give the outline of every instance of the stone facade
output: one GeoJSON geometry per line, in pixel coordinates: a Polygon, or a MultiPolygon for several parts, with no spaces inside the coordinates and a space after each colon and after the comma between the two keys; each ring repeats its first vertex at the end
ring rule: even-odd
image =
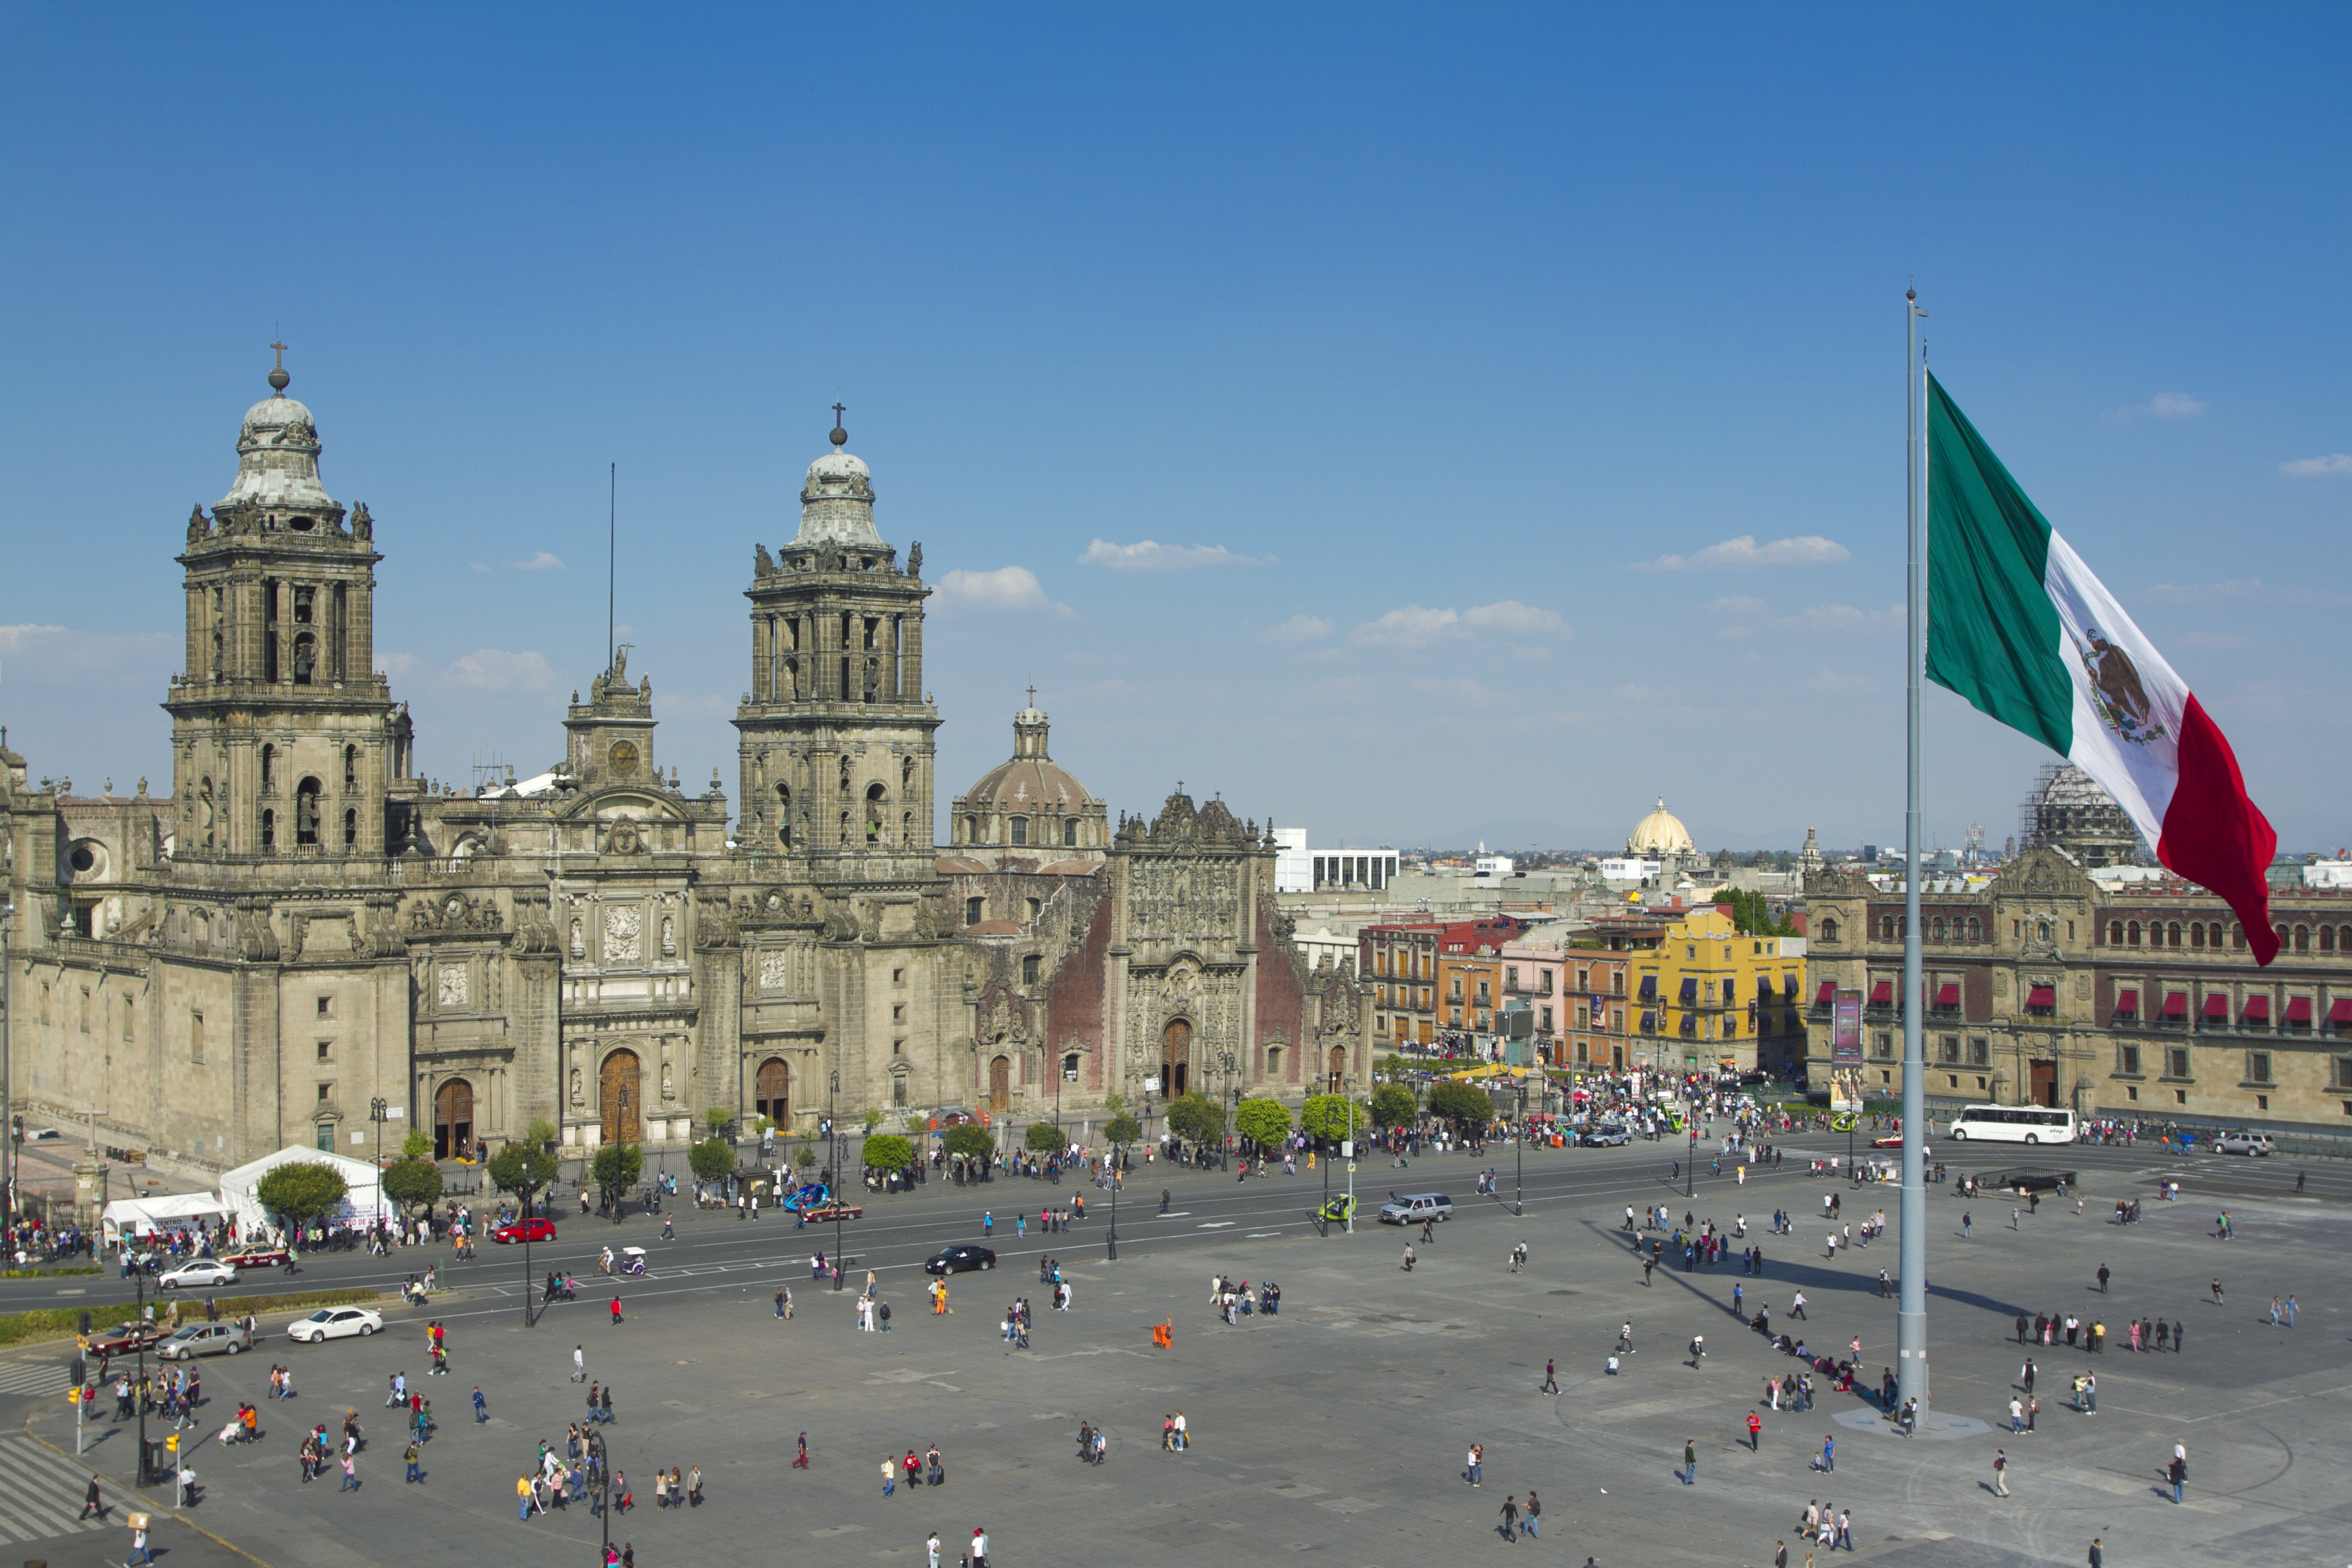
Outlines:
{"type": "Polygon", "coordinates": [[[1179,791],[1154,822],[1108,832],[1106,809],[1045,758],[1045,715],[1025,710],[987,817],[994,841],[943,860],[933,842],[935,710],[923,685],[921,546],[900,558],[875,528],[872,479],[840,429],[807,474],[797,535],[775,552],[755,545],[734,823],[719,779],[692,794],[658,763],[654,690],[622,647],[566,714],[562,760],[534,779],[457,794],[417,776],[411,715],[373,665],[375,520],[323,489],[317,426],[279,370],[241,426],[233,489],[185,527],[185,668],[170,682],[173,769],[168,794],[77,795],[0,746],[0,870],[16,909],[5,956],[15,989],[5,1033],[17,1102],[34,1118],[95,1119],[100,1138],[194,1172],[222,1170],[293,1142],[365,1153],[424,1127],[443,1152],[512,1139],[544,1119],[566,1145],[686,1139],[711,1110],[806,1131],[825,1113],[977,1102],[1042,1115],[1053,1086],[1083,1109],[1166,1069],[1189,1083],[1299,1090],[1332,1060],[1365,1082],[1353,969],[1307,969],[1272,903],[1272,842],[1215,803],[1197,811],[1179,791]],[[1012,843],[1023,783],[1061,782],[1038,826],[1045,862],[1012,843]]]}
{"type": "MultiPolygon", "coordinates": [[[[2268,969],[2256,964],[2230,909],[2218,898],[2167,874],[2127,868],[2093,873],[2055,845],[2030,849],[1975,892],[1958,879],[1929,879],[1921,904],[1927,1097],[1931,1104],[2040,1103],[2095,1114],[2341,1133],[2352,1124],[2352,898],[2335,890],[2274,886],[2271,913],[2284,950],[2268,969]]],[[[1808,1047],[1812,1083],[1829,1082],[1830,993],[1853,988],[1863,997],[1864,1088],[1874,1097],[1897,1095],[1903,1084],[1901,999],[1906,904],[1898,878],[1883,889],[1859,874],[1832,870],[1809,877],[1808,1047]]]]}

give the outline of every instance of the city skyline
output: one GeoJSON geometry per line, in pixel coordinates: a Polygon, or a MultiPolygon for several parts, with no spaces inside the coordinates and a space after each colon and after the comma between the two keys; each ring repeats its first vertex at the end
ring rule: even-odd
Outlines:
{"type": "MultiPolygon", "coordinates": [[[[100,20],[46,11],[10,23],[13,228],[0,267],[17,298],[1,448],[14,475],[0,600],[0,718],[35,770],[89,789],[170,774],[163,685],[179,665],[179,532],[228,487],[236,416],[261,395],[273,339],[320,426],[327,490],[379,520],[382,661],[416,718],[420,771],[462,785],[478,753],[536,773],[561,753],[562,700],[604,667],[605,474],[618,464],[621,620],[685,783],[730,770],[752,545],[785,540],[836,401],[874,479],[884,537],[926,546],[942,801],[1009,753],[1011,716],[1034,679],[1059,760],[1116,810],[1150,810],[1175,784],[1336,842],[1442,845],[1522,823],[1605,847],[1663,793],[1704,847],[1900,843],[1901,288],[1916,276],[1938,374],[2215,709],[2284,846],[2319,849],[2352,837],[2338,791],[2348,715],[2320,678],[2352,491],[2340,384],[2342,215],[2322,201],[2344,114],[2321,75],[2342,18],[2315,9],[2211,22],[1981,13],[1973,37],[1897,17],[1862,35],[1830,13],[1691,24],[1507,10],[1440,27],[1402,12],[1253,18],[1253,49],[1235,55],[1220,17],[718,17],[678,30],[623,15],[561,34],[498,16],[433,29],[375,17],[100,20]],[[37,62],[92,49],[110,63],[93,99],[37,62]],[[1924,62],[1899,88],[1876,63],[1910,45],[1924,62]]],[[[1927,822],[1949,845],[1973,819],[1999,844],[2045,754],[1930,690],[1927,822]]]]}

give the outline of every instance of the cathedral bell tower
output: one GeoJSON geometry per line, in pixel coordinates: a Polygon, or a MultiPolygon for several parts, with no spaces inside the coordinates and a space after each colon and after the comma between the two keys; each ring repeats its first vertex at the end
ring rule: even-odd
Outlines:
{"type": "Polygon", "coordinates": [[[273,394],[247,411],[239,434],[237,479],[208,519],[199,505],[188,521],[184,552],[185,664],[163,705],[173,720],[174,858],[298,859],[378,858],[384,855],[387,779],[406,770],[404,721],[396,724],[386,682],[373,668],[373,523],[363,503],[347,513],[323,491],[317,464],[321,447],[310,409],[287,396],[281,343],[278,362],[268,378],[273,394]]]}
{"type": "Polygon", "coordinates": [[[940,721],[923,688],[921,550],[913,545],[903,571],[873,524],[873,488],[867,466],[845,449],[847,433],[837,424],[829,435],[834,447],[807,469],[798,534],[774,556],[757,545],[751,602],[751,682],[734,722],[740,732],[740,844],[748,853],[793,856],[818,881],[928,879],[935,876],[932,818],[934,735],[940,721]]]}

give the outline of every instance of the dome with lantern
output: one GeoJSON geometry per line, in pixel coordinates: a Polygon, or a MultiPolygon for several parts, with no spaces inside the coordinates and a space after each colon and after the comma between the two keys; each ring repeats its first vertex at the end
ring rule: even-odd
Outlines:
{"type": "Polygon", "coordinates": [[[1100,858],[1108,844],[1107,806],[1047,753],[1048,716],[1034,706],[1033,688],[1030,703],[1013,716],[1013,755],[986,773],[952,804],[950,852],[960,857],[997,851],[1042,858],[1100,858]]]}
{"type": "Polygon", "coordinates": [[[1630,856],[1664,860],[1696,854],[1695,843],[1681,820],[1667,811],[1661,795],[1654,811],[1640,821],[1626,841],[1626,852],[1630,856]]]}

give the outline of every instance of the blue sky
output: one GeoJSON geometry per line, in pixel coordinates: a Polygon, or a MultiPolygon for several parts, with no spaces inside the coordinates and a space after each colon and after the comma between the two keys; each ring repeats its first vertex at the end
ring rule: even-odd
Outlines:
{"type": "MultiPolygon", "coordinates": [[[[2236,742],[2252,790],[2295,848],[2352,841],[2352,713],[2338,676],[2352,484],[2347,339],[2347,16],[2340,8],[2028,7],[84,7],[0,9],[0,718],[38,776],[169,776],[163,688],[179,656],[175,552],[190,504],[220,497],[275,334],[322,432],[327,488],[377,519],[380,656],[415,714],[424,771],[462,783],[477,755],[535,771],[561,753],[560,706],[603,665],[606,464],[619,464],[621,618],[656,690],[664,763],[730,781],[752,542],[787,540],[835,399],[876,478],[885,537],[925,544],[943,799],[1009,752],[1009,717],[1034,679],[1061,760],[1118,809],[1150,810],[1175,783],[1332,840],[1412,845],[1483,830],[1605,845],[1664,794],[1706,847],[1900,841],[1901,290],[1916,277],[1937,373],[2052,519],[2140,617],[2236,742]]],[[[1948,844],[1975,818],[2000,842],[2041,753],[1931,691],[1926,818],[1948,844]]]]}

